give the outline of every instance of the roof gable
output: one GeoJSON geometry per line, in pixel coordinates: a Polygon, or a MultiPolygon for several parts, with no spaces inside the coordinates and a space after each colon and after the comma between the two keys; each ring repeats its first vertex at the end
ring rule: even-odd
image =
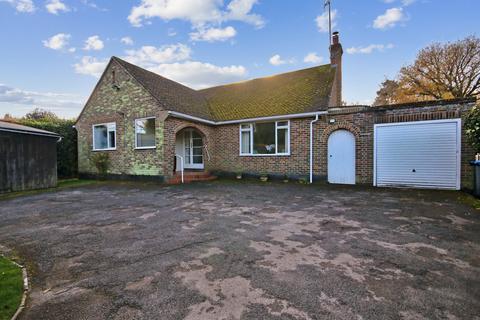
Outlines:
{"type": "Polygon", "coordinates": [[[178,112],[207,119],[211,119],[211,115],[206,101],[202,94],[197,91],[171,80],[149,71],[127,62],[114,56],[112,59],[117,62],[159,102],[166,110],[178,112]]]}

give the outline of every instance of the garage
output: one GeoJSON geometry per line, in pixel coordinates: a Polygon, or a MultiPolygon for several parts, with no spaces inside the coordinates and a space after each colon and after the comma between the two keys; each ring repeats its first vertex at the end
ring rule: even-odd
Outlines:
{"type": "Polygon", "coordinates": [[[374,125],[374,185],[381,187],[406,187],[460,190],[461,146],[461,119],[443,120],[424,121],[378,124],[374,125]]]}

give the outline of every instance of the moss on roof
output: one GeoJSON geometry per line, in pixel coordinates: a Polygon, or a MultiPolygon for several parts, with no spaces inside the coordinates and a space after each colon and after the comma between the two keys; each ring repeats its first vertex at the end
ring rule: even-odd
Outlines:
{"type": "Polygon", "coordinates": [[[334,68],[329,64],[291,72],[225,85],[199,90],[194,90],[115,57],[113,59],[117,61],[159,101],[165,109],[216,121],[222,121],[271,116],[302,113],[327,109],[335,72],[334,68]]]}
{"type": "Polygon", "coordinates": [[[310,68],[263,78],[200,90],[207,99],[212,116],[215,120],[221,121],[279,115],[309,112],[327,108],[335,71],[329,64],[317,67],[310,68]]]}

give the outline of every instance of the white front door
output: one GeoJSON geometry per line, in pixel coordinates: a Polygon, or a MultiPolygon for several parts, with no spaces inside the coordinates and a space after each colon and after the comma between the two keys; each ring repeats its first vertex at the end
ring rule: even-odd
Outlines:
{"type": "Polygon", "coordinates": [[[336,184],[355,184],[355,136],[350,132],[346,130],[337,130],[330,135],[328,141],[328,182],[336,184]]]}
{"type": "Polygon", "coordinates": [[[201,135],[196,131],[192,129],[188,129],[184,131],[184,137],[183,141],[184,149],[184,168],[189,169],[204,169],[203,156],[203,140],[201,135]]]}

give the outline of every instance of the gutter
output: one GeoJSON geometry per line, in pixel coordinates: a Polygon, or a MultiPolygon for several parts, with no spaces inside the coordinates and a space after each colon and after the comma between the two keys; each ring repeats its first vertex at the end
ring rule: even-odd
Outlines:
{"type": "Polygon", "coordinates": [[[57,142],[61,141],[62,137],[58,135],[42,133],[33,132],[31,131],[27,131],[12,129],[0,128],[0,131],[3,131],[17,133],[31,135],[45,136],[55,138],[61,139],[57,142]]]}
{"type": "Polygon", "coordinates": [[[313,126],[319,119],[319,114],[317,113],[315,117],[315,119],[310,122],[310,154],[309,161],[310,159],[309,177],[309,181],[311,185],[313,182],[313,126]]]}
{"type": "Polygon", "coordinates": [[[327,111],[322,111],[303,113],[282,115],[252,118],[242,119],[238,120],[218,121],[212,121],[178,112],[174,111],[168,111],[168,114],[172,116],[177,118],[195,121],[215,126],[220,125],[224,125],[250,122],[275,120],[290,119],[310,117],[314,117],[318,118],[319,115],[324,115],[328,113],[327,111]]]}

